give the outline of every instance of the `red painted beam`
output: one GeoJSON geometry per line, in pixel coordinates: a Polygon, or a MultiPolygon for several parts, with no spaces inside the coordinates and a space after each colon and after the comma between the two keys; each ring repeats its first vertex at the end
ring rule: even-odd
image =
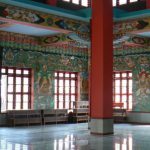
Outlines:
{"type": "Polygon", "coordinates": [[[46,2],[48,5],[55,6],[57,5],[57,0],[46,0],[46,2]]]}
{"type": "Polygon", "coordinates": [[[150,0],[146,0],[146,8],[149,9],[150,9],[150,0]]]}

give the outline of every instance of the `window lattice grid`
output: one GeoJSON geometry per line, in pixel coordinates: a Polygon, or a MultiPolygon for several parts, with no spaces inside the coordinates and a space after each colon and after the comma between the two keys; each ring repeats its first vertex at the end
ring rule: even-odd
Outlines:
{"type": "Polygon", "coordinates": [[[55,106],[54,104],[55,109],[60,108],[64,108],[69,109],[73,108],[73,102],[77,100],[77,92],[78,88],[77,81],[77,73],[67,72],[56,72],[55,75],[55,83],[54,81],[55,85],[54,96],[55,106]]]}
{"type": "Polygon", "coordinates": [[[124,108],[130,110],[132,109],[132,73],[129,71],[125,71],[121,72],[114,72],[113,79],[113,101],[116,103],[122,103],[124,104],[124,108]]]}
{"type": "MultiPolygon", "coordinates": [[[[2,77],[4,75],[8,76],[7,77],[7,83],[5,83],[7,88],[6,89],[6,110],[13,110],[27,109],[31,109],[31,69],[24,68],[6,67],[2,67],[1,70],[2,77]]],[[[3,95],[3,93],[0,94],[3,95]]]]}

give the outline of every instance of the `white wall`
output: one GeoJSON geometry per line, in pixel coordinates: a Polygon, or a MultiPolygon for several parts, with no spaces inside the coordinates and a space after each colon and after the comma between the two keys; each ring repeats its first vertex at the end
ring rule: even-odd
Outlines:
{"type": "Polygon", "coordinates": [[[130,123],[136,123],[139,124],[137,123],[142,124],[150,124],[150,113],[135,112],[127,112],[127,121],[130,123]]]}

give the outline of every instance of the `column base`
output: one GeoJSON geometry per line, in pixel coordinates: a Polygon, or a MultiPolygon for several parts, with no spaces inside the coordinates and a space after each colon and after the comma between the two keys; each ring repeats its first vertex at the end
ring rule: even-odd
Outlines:
{"type": "Polygon", "coordinates": [[[104,135],[113,134],[113,119],[93,119],[91,118],[90,126],[91,134],[95,134],[104,135]]]}

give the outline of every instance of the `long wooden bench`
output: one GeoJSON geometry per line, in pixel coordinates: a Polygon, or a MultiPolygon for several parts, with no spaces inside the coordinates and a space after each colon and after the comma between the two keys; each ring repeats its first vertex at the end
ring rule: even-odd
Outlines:
{"type": "Polygon", "coordinates": [[[46,109],[48,110],[43,110],[43,116],[44,124],[51,123],[58,123],[63,122],[63,123],[68,121],[68,116],[67,109],[46,109]]]}
{"type": "Polygon", "coordinates": [[[42,119],[41,110],[28,110],[28,122],[29,126],[31,124],[41,124],[42,126],[42,119]]]}
{"type": "Polygon", "coordinates": [[[23,125],[38,124],[42,124],[42,121],[41,110],[11,110],[7,112],[7,124],[10,126],[23,125]]]}
{"type": "Polygon", "coordinates": [[[12,126],[21,125],[28,125],[29,124],[28,119],[28,111],[26,110],[20,110],[22,111],[18,110],[10,110],[12,111],[8,111],[7,114],[7,124],[10,126],[14,125],[12,126]]]}
{"type": "Polygon", "coordinates": [[[45,109],[47,110],[43,110],[43,119],[44,125],[48,123],[56,123],[56,110],[54,109],[45,109]]]}

